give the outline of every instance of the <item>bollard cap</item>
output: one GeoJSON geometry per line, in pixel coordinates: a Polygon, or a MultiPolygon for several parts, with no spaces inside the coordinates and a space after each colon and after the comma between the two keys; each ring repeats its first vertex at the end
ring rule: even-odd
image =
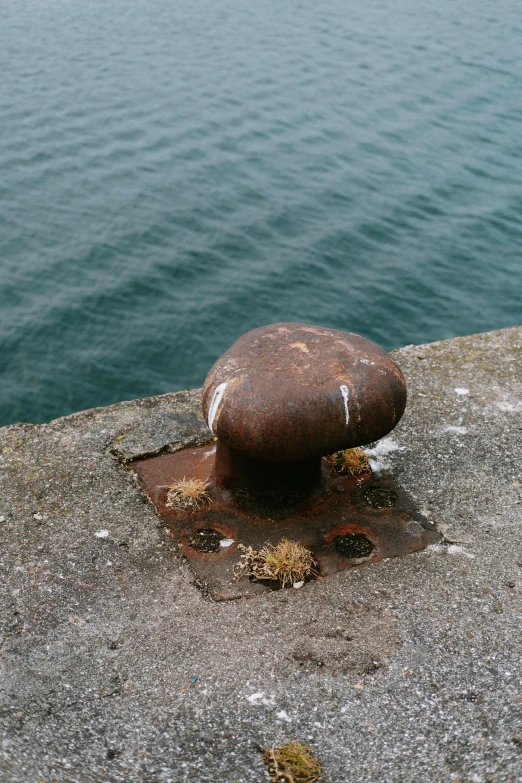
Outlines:
{"type": "Polygon", "coordinates": [[[348,332],[298,323],[279,323],[255,329],[243,335],[222,355],[210,370],[203,388],[203,412],[211,430],[228,448],[250,458],[270,462],[297,462],[319,457],[344,449],[363,445],[382,438],[394,428],[404,412],[407,394],[405,380],[398,366],[383,348],[364,338],[348,332]]]}

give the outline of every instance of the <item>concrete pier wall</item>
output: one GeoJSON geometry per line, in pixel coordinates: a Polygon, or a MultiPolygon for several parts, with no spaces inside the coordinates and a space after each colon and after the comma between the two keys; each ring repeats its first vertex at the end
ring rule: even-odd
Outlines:
{"type": "Polygon", "coordinates": [[[205,600],[126,463],[136,457],[205,442],[211,437],[199,411],[199,391],[183,392],[83,412],[40,426],[21,424],[0,428],[0,578],[1,584],[0,783],[83,783],[215,781],[246,783],[267,780],[260,751],[293,739],[309,743],[323,764],[325,783],[450,783],[516,783],[522,776],[522,327],[419,346],[408,346],[394,353],[409,385],[409,405],[399,427],[375,448],[371,458],[387,465],[444,537],[445,543],[420,553],[344,572],[301,588],[264,594],[250,600],[216,604],[205,600]]]}

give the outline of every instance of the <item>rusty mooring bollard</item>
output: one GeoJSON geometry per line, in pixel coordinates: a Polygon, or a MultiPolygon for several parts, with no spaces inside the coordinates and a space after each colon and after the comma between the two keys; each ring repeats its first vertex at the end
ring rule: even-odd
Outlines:
{"type": "Polygon", "coordinates": [[[394,428],[404,412],[407,394],[405,380],[398,366],[383,349],[365,338],[343,331],[297,323],[279,323],[252,330],[241,337],[222,355],[209,372],[203,388],[203,411],[212,432],[217,438],[215,478],[222,485],[244,483],[253,492],[280,487],[292,490],[311,488],[321,477],[321,457],[343,449],[364,445],[381,438],[394,428]]]}
{"type": "Polygon", "coordinates": [[[406,404],[406,385],[400,369],[385,351],[373,343],[352,333],[297,323],[280,323],[256,329],[242,336],[211,368],[203,388],[203,412],[217,441],[137,460],[132,464],[144,488],[171,531],[205,591],[218,599],[238,598],[270,588],[261,581],[235,578],[240,552],[258,552],[285,539],[303,546],[312,554],[317,572],[322,578],[343,569],[374,564],[386,558],[413,553],[441,539],[389,471],[366,468],[356,475],[339,467],[337,452],[373,442],[388,434],[400,420],[406,404]],[[169,494],[192,482],[202,490],[201,503],[172,503],[169,494]]]}

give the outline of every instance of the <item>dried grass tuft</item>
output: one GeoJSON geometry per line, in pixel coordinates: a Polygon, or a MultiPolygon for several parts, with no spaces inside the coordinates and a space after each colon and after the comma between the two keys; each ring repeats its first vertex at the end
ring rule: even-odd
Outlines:
{"type": "Polygon", "coordinates": [[[327,458],[330,465],[339,473],[350,476],[354,478],[370,470],[370,465],[368,457],[362,449],[358,448],[353,448],[336,452],[327,458]]]}
{"type": "Polygon", "coordinates": [[[242,551],[241,561],[236,568],[236,578],[239,579],[244,576],[248,576],[256,580],[265,580],[279,582],[281,587],[303,581],[317,573],[316,563],[311,552],[300,543],[284,538],[276,545],[268,544],[260,550],[255,550],[251,547],[239,546],[242,551]]]}
{"type": "Polygon", "coordinates": [[[272,783],[315,783],[320,779],[322,772],[321,764],[311,751],[310,747],[299,742],[292,742],[277,748],[266,750],[263,756],[264,761],[271,778],[272,783]]]}
{"type": "Polygon", "coordinates": [[[174,509],[182,509],[186,510],[195,509],[212,502],[208,493],[209,481],[200,479],[188,479],[184,478],[174,483],[169,487],[165,501],[167,506],[174,509]]]}

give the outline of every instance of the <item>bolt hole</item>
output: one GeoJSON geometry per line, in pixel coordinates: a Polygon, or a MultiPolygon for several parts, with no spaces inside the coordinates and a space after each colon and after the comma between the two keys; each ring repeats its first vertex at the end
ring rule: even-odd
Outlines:
{"type": "Polygon", "coordinates": [[[225,541],[225,536],[217,530],[210,528],[195,531],[187,540],[190,547],[200,552],[209,553],[215,553],[221,551],[221,541],[225,541]]]}
{"type": "Polygon", "coordinates": [[[363,533],[354,533],[337,536],[334,540],[335,550],[341,555],[349,559],[356,559],[368,557],[373,553],[375,546],[371,540],[363,533]]]}
{"type": "Polygon", "coordinates": [[[367,489],[362,493],[367,505],[373,508],[385,508],[394,506],[398,498],[397,493],[390,489],[381,487],[372,487],[367,489]]]}

